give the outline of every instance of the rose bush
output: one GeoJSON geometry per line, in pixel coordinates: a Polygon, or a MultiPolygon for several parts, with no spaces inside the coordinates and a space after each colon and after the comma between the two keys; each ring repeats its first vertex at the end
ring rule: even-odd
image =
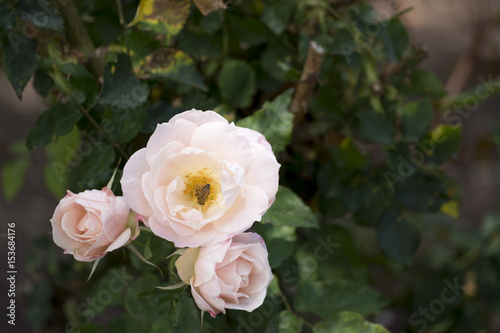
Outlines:
{"type": "Polygon", "coordinates": [[[60,201],[50,221],[52,225],[53,240],[60,247],[64,249],[64,253],[73,255],[76,260],[83,261],[93,261],[102,257],[107,253],[123,246],[137,237],[139,233],[138,222],[130,215],[131,211],[122,197],[115,196],[110,189],[105,187],[101,190],[90,190],[75,194],[69,191],[65,197],[60,201]]]}
{"type": "Polygon", "coordinates": [[[278,172],[280,167],[270,146],[263,135],[255,131],[230,124],[223,117],[212,111],[205,112],[193,109],[174,116],[169,122],[158,125],[148,142],[146,147],[136,152],[128,161],[124,168],[121,181],[124,197],[128,205],[137,213],[143,216],[145,222],[156,235],[173,242],[178,247],[195,247],[226,240],[249,229],[255,221],[259,221],[274,199],[278,188],[278,172]]]}
{"type": "Polygon", "coordinates": [[[191,292],[196,303],[201,310],[209,312],[212,317],[221,312],[225,314],[225,309],[234,309],[252,311],[262,304],[265,298],[268,287],[273,277],[268,260],[268,253],[262,237],[254,233],[243,233],[223,242],[198,248],[190,248],[176,260],[176,267],[181,280],[191,286],[191,292]]]}

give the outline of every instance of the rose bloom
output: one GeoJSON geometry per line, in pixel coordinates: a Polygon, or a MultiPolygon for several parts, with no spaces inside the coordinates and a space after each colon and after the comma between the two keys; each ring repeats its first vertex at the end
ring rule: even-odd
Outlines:
{"type": "Polygon", "coordinates": [[[52,225],[54,243],[64,249],[64,253],[73,255],[76,260],[89,262],[101,258],[107,253],[123,246],[138,236],[139,232],[138,224],[133,215],[129,216],[131,212],[124,199],[113,194],[111,190],[105,187],[101,190],[94,190],[86,191],[76,194],[68,191],[66,196],[59,203],[50,221],[52,225]]]}
{"type": "Polygon", "coordinates": [[[278,187],[278,172],[280,166],[273,153],[270,145],[260,133],[228,123],[223,117],[212,111],[203,112],[194,109],[174,116],[168,123],[159,124],[149,140],[146,147],[133,154],[125,166],[121,182],[125,200],[133,210],[144,217],[144,221],[156,235],[173,242],[178,247],[196,247],[225,240],[250,228],[255,221],[260,221],[262,216],[274,200],[278,187]]]}
{"type": "Polygon", "coordinates": [[[186,250],[178,259],[175,264],[179,275],[184,283],[191,285],[191,292],[196,303],[201,310],[209,312],[213,317],[220,312],[225,313],[225,309],[237,309],[251,312],[262,304],[265,298],[268,287],[273,277],[268,260],[268,253],[262,237],[254,233],[243,233],[221,243],[186,250]]]}

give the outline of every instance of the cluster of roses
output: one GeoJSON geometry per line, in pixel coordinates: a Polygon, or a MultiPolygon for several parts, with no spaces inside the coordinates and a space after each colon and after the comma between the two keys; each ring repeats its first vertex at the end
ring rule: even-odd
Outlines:
{"type": "Polygon", "coordinates": [[[159,124],[149,140],[146,147],[133,154],[125,165],[121,182],[124,197],[117,197],[107,188],[74,194],[70,192],[60,201],[51,220],[54,242],[77,260],[84,261],[93,261],[116,249],[126,245],[139,235],[138,221],[142,221],[156,235],[174,243],[177,248],[189,247],[176,261],[177,272],[183,282],[190,285],[193,298],[200,309],[214,316],[227,308],[252,311],[263,303],[269,283],[273,277],[268,261],[268,253],[262,237],[254,233],[243,233],[259,220],[274,201],[277,192],[279,165],[269,143],[259,132],[229,124],[223,117],[212,111],[202,112],[194,109],[175,116],[167,123],[159,124]]]}

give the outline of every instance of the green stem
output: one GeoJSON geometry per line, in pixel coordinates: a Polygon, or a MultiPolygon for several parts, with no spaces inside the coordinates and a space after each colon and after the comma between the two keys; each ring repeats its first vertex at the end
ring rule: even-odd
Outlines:
{"type": "Polygon", "coordinates": [[[125,23],[124,15],[123,11],[123,7],[121,1],[122,0],[116,0],[117,8],[118,6],[119,21],[123,28],[124,37],[127,50],[127,54],[130,55],[129,48],[129,44],[128,29],[126,24],[125,23]]]}

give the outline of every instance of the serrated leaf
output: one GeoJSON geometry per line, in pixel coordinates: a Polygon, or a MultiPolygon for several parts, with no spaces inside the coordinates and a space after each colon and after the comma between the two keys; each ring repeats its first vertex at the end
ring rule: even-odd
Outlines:
{"type": "Polygon", "coordinates": [[[317,314],[324,319],[329,318],[334,314],[341,311],[355,311],[365,315],[376,313],[388,303],[379,293],[368,286],[345,280],[337,279],[326,285],[316,282],[304,282],[299,286],[297,296],[294,301],[295,309],[301,312],[312,312],[317,314]]]}
{"type": "Polygon", "coordinates": [[[318,227],[319,223],[311,209],[291,190],[283,186],[280,186],[277,194],[275,203],[271,206],[262,219],[262,223],[271,223],[274,227],[285,226],[311,228],[318,227]]]}
{"type": "Polygon", "coordinates": [[[73,104],[56,104],[55,106],[43,112],[37,120],[36,124],[30,131],[27,138],[26,143],[27,148],[31,150],[35,147],[47,145],[52,142],[53,137],[56,135],[60,136],[69,133],[77,122],[81,117],[80,110],[73,104]]]}
{"type": "Polygon", "coordinates": [[[33,25],[39,28],[44,29],[52,30],[61,32],[64,31],[64,22],[60,14],[48,1],[32,0],[21,0],[16,6],[16,11],[19,16],[21,20],[26,20],[30,21],[33,25]]]}
{"type": "Polygon", "coordinates": [[[321,322],[314,326],[313,333],[329,333],[333,332],[338,333],[390,333],[384,327],[378,324],[371,323],[365,320],[361,314],[353,312],[343,311],[326,320],[321,322]]]}
{"type": "Polygon", "coordinates": [[[236,107],[247,107],[250,103],[253,96],[256,90],[256,77],[254,69],[244,61],[238,60],[230,60],[232,61],[225,62],[219,75],[218,84],[222,97],[227,103],[236,107]]]}
{"type": "Polygon", "coordinates": [[[136,108],[144,104],[149,95],[149,89],[133,74],[130,58],[124,54],[119,54],[115,63],[108,63],[105,67],[103,76],[104,81],[100,96],[101,103],[115,107],[126,109],[136,108]]]}
{"type": "Polygon", "coordinates": [[[23,156],[19,158],[11,161],[5,162],[2,166],[2,183],[3,191],[6,201],[12,201],[21,189],[23,185],[25,179],[25,175],[30,163],[29,162],[29,156],[23,156]]]}
{"type": "Polygon", "coordinates": [[[37,47],[37,42],[33,40],[29,40],[14,33],[8,34],[8,41],[4,42],[2,49],[2,66],[10,82],[16,93],[17,97],[21,100],[23,91],[31,77],[32,77],[37,67],[36,51],[37,47]]]}
{"type": "Polygon", "coordinates": [[[249,128],[254,130],[263,134],[271,145],[274,152],[277,153],[283,150],[290,140],[293,127],[293,115],[288,111],[291,101],[293,89],[289,89],[271,102],[265,102],[262,109],[247,117],[237,122],[238,126],[249,128]]]}
{"type": "Polygon", "coordinates": [[[150,30],[170,36],[173,36],[179,33],[182,29],[189,15],[191,2],[190,0],[141,0],[134,19],[129,26],[136,25],[141,29],[150,30]]]}
{"type": "Polygon", "coordinates": [[[214,11],[218,10],[219,9],[226,9],[226,4],[221,0],[194,0],[195,3],[198,8],[202,13],[203,15],[207,15],[214,11]]]}
{"type": "Polygon", "coordinates": [[[407,139],[415,141],[421,139],[427,132],[431,125],[434,114],[430,100],[426,99],[421,101],[409,103],[405,105],[402,109],[403,127],[403,133],[407,139]]]}
{"type": "Polygon", "coordinates": [[[389,210],[382,219],[378,228],[377,233],[378,243],[383,252],[390,258],[405,266],[409,266],[414,254],[418,248],[420,243],[420,236],[418,230],[404,219],[398,219],[397,211],[389,210]]]}
{"type": "Polygon", "coordinates": [[[205,84],[194,63],[193,59],[184,52],[170,48],[163,48],[158,50],[157,50],[147,57],[145,62],[142,67],[142,71],[155,77],[169,79],[192,86],[205,92],[207,92],[208,88],[205,84]]]}

